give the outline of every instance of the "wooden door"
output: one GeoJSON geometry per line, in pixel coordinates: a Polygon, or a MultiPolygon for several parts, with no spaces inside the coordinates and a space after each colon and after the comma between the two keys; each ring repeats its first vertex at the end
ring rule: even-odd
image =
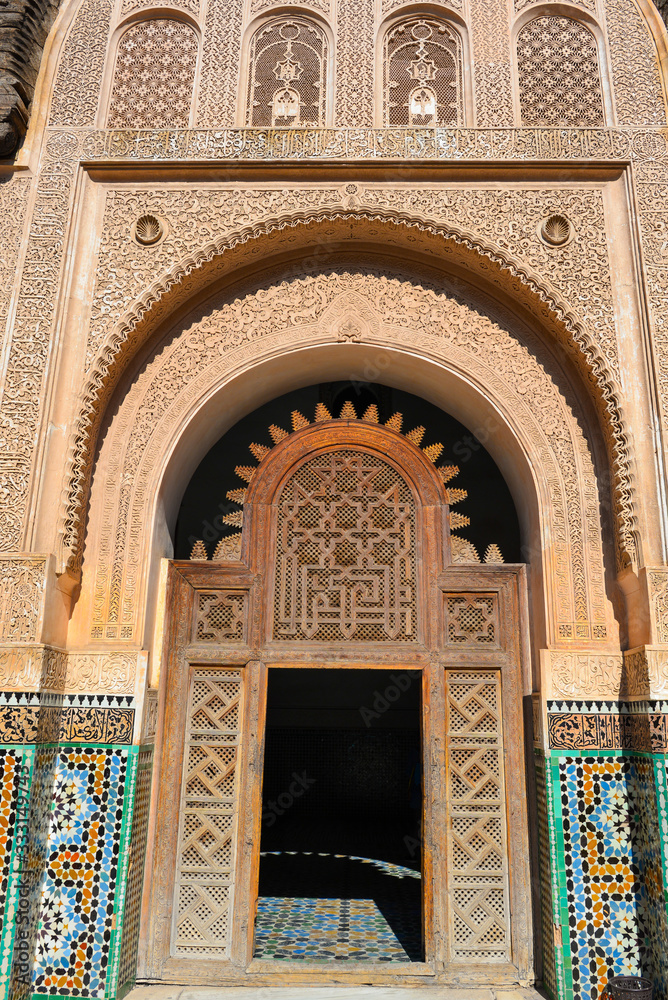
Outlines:
{"type": "Polygon", "coordinates": [[[524,567],[497,565],[466,565],[452,560],[471,553],[451,531],[458,521],[449,504],[462,493],[445,485],[454,472],[436,467],[433,454],[396,430],[367,421],[325,419],[283,437],[246,476],[249,488],[235,494],[244,503],[239,552],[218,550],[218,559],[171,563],[168,592],[169,616],[161,683],[160,770],[147,935],[149,959],[144,975],[172,982],[273,982],[291,975],[298,981],[328,982],[334,971],[322,965],[253,960],[253,940],[259,853],[264,721],[268,667],[382,667],[422,671],[424,774],[423,862],[425,961],[389,966],[336,962],[336,981],[349,981],[511,983],[530,978],[531,933],[522,701],[523,634],[526,627],[524,567]]]}

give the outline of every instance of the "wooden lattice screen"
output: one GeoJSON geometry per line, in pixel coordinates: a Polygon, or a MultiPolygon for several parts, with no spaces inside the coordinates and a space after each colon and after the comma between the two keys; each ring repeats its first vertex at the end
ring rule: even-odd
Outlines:
{"type": "Polygon", "coordinates": [[[451,957],[456,960],[483,961],[508,960],[510,956],[510,910],[508,894],[508,856],[507,852],[501,707],[500,674],[494,670],[446,671],[447,734],[446,739],[449,809],[448,866],[452,890],[450,894],[451,957]]]}
{"type": "Polygon", "coordinates": [[[195,668],[191,676],[182,786],[181,817],[175,890],[175,922],[173,942],[175,954],[226,957],[229,953],[230,911],[233,897],[234,847],[236,841],[238,764],[242,726],[242,670],[195,668]]]}
{"type": "Polygon", "coordinates": [[[281,494],[278,518],[278,551],[275,596],[274,638],[280,640],[305,639],[327,641],[416,641],[415,522],[414,498],[408,485],[395,469],[374,455],[343,450],[321,455],[305,464],[289,479],[281,494]]]}
{"type": "MultiPolygon", "coordinates": [[[[203,544],[192,559],[170,567],[170,635],[164,662],[167,685],[155,857],[153,861],[147,971],[153,980],[246,984],[268,974],[315,985],[322,971],[306,962],[297,970],[279,970],[254,957],[254,918],[257,906],[267,681],[271,671],[286,667],[375,667],[389,676],[407,667],[422,674],[424,963],[412,963],[417,971],[507,985],[531,977],[531,906],[522,709],[522,633],[526,618],[524,570],[516,566],[463,564],[454,559],[451,528],[462,526],[449,507],[465,494],[447,486],[455,467],[435,468],[435,446],[419,449],[423,428],[404,436],[394,429],[352,419],[302,426],[290,435],[274,427],[275,450],[254,447],[261,465],[240,470],[249,487],[231,493],[244,510],[229,516],[228,524],[243,528],[243,543],[208,560],[203,544]]],[[[363,964],[347,963],[346,976],[357,985],[370,980],[363,964]]]]}

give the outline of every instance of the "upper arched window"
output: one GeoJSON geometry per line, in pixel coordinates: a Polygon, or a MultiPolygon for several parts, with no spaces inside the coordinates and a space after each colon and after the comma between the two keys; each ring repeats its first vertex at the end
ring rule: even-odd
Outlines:
{"type": "Polygon", "coordinates": [[[107,121],[107,127],[126,128],[146,128],[187,127],[190,123],[190,115],[198,51],[198,39],[194,30],[189,24],[173,19],[152,19],[133,24],[122,36],[119,43],[107,121]]]}
{"type": "Polygon", "coordinates": [[[327,37],[324,30],[316,23],[306,18],[285,16],[266,23],[256,31],[251,41],[246,116],[246,124],[254,126],[316,126],[325,124],[327,92],[327,37]]]}
{"type": "Polygon", "coordinates": [[[383,57],[384,77],[383,102],[383,122],[388,126],[429,125],[457,125],[463,123],[463,109],[461,39],[455,30],[439,18],[414,16],[396,23],[386,32],[383,57]]]}
{"type": "Polygon", "coordinates": [[[550,15],[535,18],[522,27],[517,37],[517,50],[521,119],[522,125],[595,127],[604,125],[604,110],[596,39],[591,31],[582,23],[561,15],[550,15]]]}

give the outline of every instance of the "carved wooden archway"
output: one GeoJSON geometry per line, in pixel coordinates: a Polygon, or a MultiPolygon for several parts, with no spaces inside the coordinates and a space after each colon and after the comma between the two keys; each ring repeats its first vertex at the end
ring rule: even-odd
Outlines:
{"type": "Polygon", "coordinates": [[[319,421],[285,436],[276,428],[274,449],[258,449],[259,467],[238,470],[250,483],[236,497],[244,504],[240,558],[219,548],[216,559],[172,562],[167,596],[170,617],[163,664],[160,780],[147,936],[148,965],[138,973],[171,982],[247,982],[249,978],[323,981],[328,975],[323,966],[252,959],[259,856],[264,718],[269,667],[388,667],[422,673],[423,815],[423,910],[425,961],[388,966],[337,962],[337,981],[384,982],[427,976],[441,981],[511,983],[531,977],[529,873],[522,716],[522,664],[526,623],[523,566],[453,564],[453,524],[466,522],[449,509],[461,491],[447,491],[453,468],[436,466],[440,446],[419,447],[421,429],[407,436],[368,420],[331,419],[321,412],[319,421]]]}

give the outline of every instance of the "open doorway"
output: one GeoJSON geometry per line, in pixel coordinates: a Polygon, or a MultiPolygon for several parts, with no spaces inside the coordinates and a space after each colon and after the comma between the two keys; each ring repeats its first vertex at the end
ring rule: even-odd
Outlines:
{"type": "Polygon", "coordinates": [[[419,962],[424,960],[421,861],[422,800],[420,670],[269,668],[263,790],[263,808],[255,957],[274,960],[419,962]]]}

